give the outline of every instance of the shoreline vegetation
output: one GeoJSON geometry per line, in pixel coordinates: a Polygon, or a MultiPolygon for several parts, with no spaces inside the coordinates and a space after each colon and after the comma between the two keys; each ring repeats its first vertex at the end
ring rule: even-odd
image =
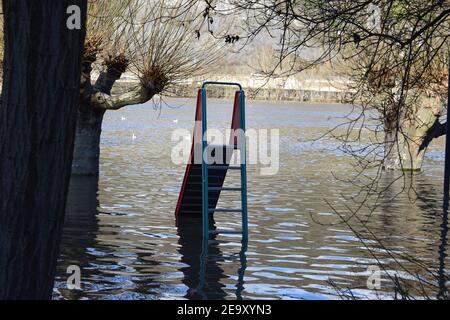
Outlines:
{"type": "MultiPolygon", "coordinates": [[[[267,80],[253,76],[216,76],[218,75],[200,79],[191,79],[173,86],[169,91],[165,93],[166,96],[184,98],[196,98],[198,90],[205,79],[220,81],[229,81],[238,82],[242,84],[246,91],[247,97],[252,100],[267,101],[285,101],[298,102],[321,103],[345,103],[349,101],[350,90],[345,89],[349,84],[343,79],[317,79],[299,80],[294,78],[276,79],[267,80]]],[[[210,98],[223,99],[234,99],[235,89],[227,87],[216,87],[208,93],[210,98]]],[[[119,80],[113,90],[119,93],[123,93],[136,86],[139,80],[131,76],[119,80]]]]}

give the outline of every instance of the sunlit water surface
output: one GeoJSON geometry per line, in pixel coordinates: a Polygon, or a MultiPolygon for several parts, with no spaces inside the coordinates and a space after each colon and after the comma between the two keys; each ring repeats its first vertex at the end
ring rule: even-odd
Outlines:
{"type": "MultiPolygon", "coordinates": [[[[54,292],[54,299],[336,299],[340,288],[352,288],[356,297],[375,297],[377,293],[367,288],[368,267],[376,263],[369,250],[347,226],[335,215],[326,201],[342,210],[347,202],[344,198],[356,194],[360,189],[334,177],[348,177],[354,174],[350,158],[338,150],[339,143],[329,139],[315,140],[341,122],[338,118],[349,111],[349,107],[340,105],[250,102],[247,109],[247,127],[257,129],[280,129],[280,172],[272,176],[261,175],[262,164],[248,166],[248,200],[250,231],[247,251],[241,246],[240,235],[221,235],[209,244],[207,260],[202,259],[201,227],[198,219],[182,220],[177,227],[174,214],[185,166],[171,163],[171,149],[176,143],[171,140],[173,130],[179,128],[192,129],[195,109],[193,100],[172,99],[158,111],[150,104],[131,107],[106,114],[103,128],[100,179],[96,179],[77,177],[72,179],[62,246],[54,292]],[[82,290],[68,290],[66,284],[68,265],[76,265],[81,268],[82,290]]],[[[392,250],[419,258],[436,267],[439,262],[443,160],[443,141],[436,141],[427,154],[423,172],[415,177],[412,184],[422,197],[415,200],[403,193],[394,202],[387,197],[381,200],[381,206],[370,216],[369,227],[392,250]]],[[[209,117],[218,124],[224,124],[230,119],[230,102],[213,100],[209,106],[209,117]]],[[[216,226],[224,228],[239,228],[239,215],[222,214],[216,217],[216,226]]],[[[388,272],[402,276],[402,270],[391,257],[381,252],[381,262],[388,272]]],[[[383,275],[380,297],[392,297],[392,286],[383,275]]],[[[221,206],[232,207],[239,205],[239,198],[229,194],[221,202],[221,206]]],[[[230,174],[226,181],[230,185],[239,181],[237,175],[230,174]]],[[[408,267],[415,268],[411,263],[403,262],[408,267]]]]}

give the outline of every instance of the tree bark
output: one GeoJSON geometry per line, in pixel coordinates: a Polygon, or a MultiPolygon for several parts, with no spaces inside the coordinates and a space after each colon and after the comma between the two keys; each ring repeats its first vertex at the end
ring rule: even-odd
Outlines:
{"type": "Polygon", "coordinates": [[[421,97],[418,102],[417,106],[408,110],[410,112],[405,116],[401,116],[397,126],[396,120],[387,118],[385,124],[385,136],[384,145],[385,149],[384,162],[384,169],[389,170],[420,171],[422,166],[423,159],[428,145],[435,136],[431,137],[439,127],[435,124],[439,122],[439,117],[441,113],[443,105],[442,101],[436,97],[421,97]]]}
{"type": "Polygon", "coordinates": [[[57,257],[64,218],[64,212],[72,159],[77,106],[79,101],[81,56],[83,50],[85,17],[87,8],[87,0],[3,0],[5,48],[3,88],[0,114],[0,299],[51,299],[57,257]],[[67,7],[77,4],[81,10],[81,30],[69,30],[66,25],[67,7]]]}
{"type": "Polygon", "coordinates": [[[99,171],[100,143],[102,127],[102,123],[105,110],[94,108],[90,105],[82,102],[79,107],[77,115],[77,120],[76,135],[72,168],[72,175],[86,175],[99,176],[99,171]]]}
{"type": "Polygon", "coordinates": [[[383,166],[385,170],[394,170],[400,167],[400,159],[398,149],[398,137],[397,133],[395,120],[390,119],[386,119],[384,126],[384,152],[385,150],[384,157],[384,162],[383,166]]]}

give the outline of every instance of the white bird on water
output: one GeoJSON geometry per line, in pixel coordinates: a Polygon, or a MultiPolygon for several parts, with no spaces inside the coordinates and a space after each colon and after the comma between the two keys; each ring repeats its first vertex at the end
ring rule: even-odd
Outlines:
{"type": "Polygon", "coordinates": [[[122,116],[121,119],[123,121],[127,120],[127,118],[122,116]]]}
{"type": "Polygon", "coordinates": [[[138,139],[137,138],[137,137],[133,132],[132,136],[132,140],[138,139]]]}
{"type": "Polygon", "coordinates": [[[177,124],[178,123],[178,119],[174,119],[176,120],[173,120],[173,123],[177,124]]]}

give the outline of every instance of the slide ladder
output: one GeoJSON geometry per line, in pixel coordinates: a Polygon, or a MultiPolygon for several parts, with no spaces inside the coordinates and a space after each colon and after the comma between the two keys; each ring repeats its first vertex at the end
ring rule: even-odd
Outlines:
{"type": "Polygon", "coordinates": [[[202,214],[203,237],[206,241],[212,234],[230,234],[241,233],[244,241],[248,238],[247,190],[246,155],[245,122],[245,94],[240,84],[236,83],[207,81],[203,84],[202,88],[198,91],[193,141],[190,158],[186,170],[176,209],[176,216],[194,214],[202,214]],[[209,145],[206,136],[207,128],[207,105],[206,88],[211,85],[237,86],[239,90],[235,94],[230,141],[229,145],[209,145]],[[215,213],[241,213],[242,230],[210,230],[210,216],[215,213]],[[221,192],[241,192],[241,208],[216,208],[221,192]],[[240,170],[240,187],[224,187],[224,183],[228,170],[240,170]],[[240,150],[240,164],[236,166],[229,165],[234,150],[240,150]],[[220,161],[215,161],[210,156],[216,157],[220,161]]]}

